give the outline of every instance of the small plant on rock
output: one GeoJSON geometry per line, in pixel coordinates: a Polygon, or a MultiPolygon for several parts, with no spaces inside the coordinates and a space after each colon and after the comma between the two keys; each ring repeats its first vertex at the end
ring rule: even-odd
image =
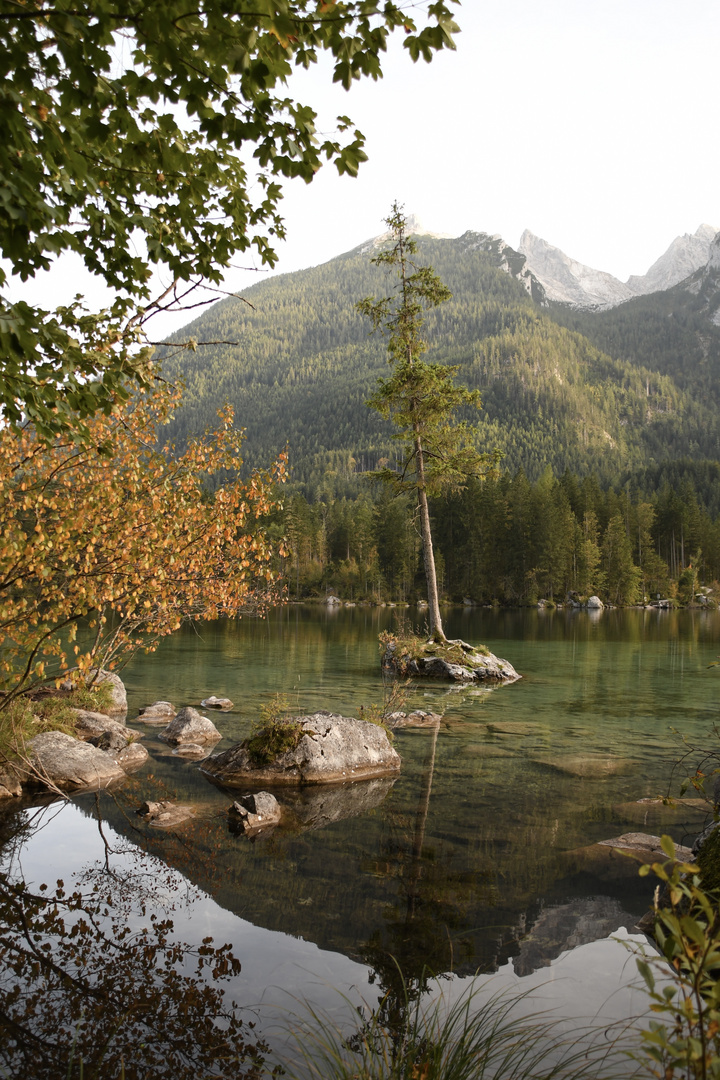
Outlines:
{"type": "Polygon", "coordinates": [[[299,719],[288,716],[289,702],[285,696],[276,694],[270,702],[261,708],[260,720],[253,724],[246,746],[252,763],[255,767],[261,767],[269,764],[285,753],[294,750],[298,745],[303,733],[302,723],[299,719]]]}

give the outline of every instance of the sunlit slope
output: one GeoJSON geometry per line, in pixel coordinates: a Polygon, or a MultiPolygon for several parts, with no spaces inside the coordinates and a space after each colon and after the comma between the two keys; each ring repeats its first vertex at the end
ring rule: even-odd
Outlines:
{"type": "MultiPolygon", "coordinates": [[[[534,303],[520,282],[497,266],[497,256],[479,249],[476,233],[454,240],[422,239],[419,258],[432,265],[453,292],[452,300],[427,316],[427,333],[431,358],[460,366],[460,380],[483,391],[484,408],[476,430],[478,444],[485,449],[501,448],[507,468],[523,467],[534,478],[549,464],[556,470],[597,471],[607,476],[677,456],[718,457],[718,410],[706,395],[693,394],[694,385],[676,378],[671,363],[653,365],[647,354],[640,363],[629,348],[617,356],[608,355],[575,328],[558,322],[568,317],[534,303]]],[[[367,295],[385,295],[394,282],[370,263],[371,248],[352,251],[318,267],[262,281],[244,294],[250,305],[233,297],[218,303],[173,339],[232,342],[165,352],[162,369],[167,377],[186,379],[186,403],[171,426],[169,437],[179,443],[214,421],[215,410],[227,400],[234,404],[239,424],[247,428],[247,463],[265,463],[288,442],[295,480],[319,484],[328,470],[341,475],[365,470],[393,452],[389,427],[363,404],[387,366],[383,339],[369,334],[369,324],[354,310],[356,301],[367,295]]]]}

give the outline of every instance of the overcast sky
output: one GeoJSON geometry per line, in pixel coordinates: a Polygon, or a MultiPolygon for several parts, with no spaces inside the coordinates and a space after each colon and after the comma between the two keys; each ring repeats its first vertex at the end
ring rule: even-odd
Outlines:
{"type": "MultiPolygon", "coordinates": [[[[311,185],[289,183],[283,206],[289,238],[280,248],[280,272],[319,264],[377,234],[395,198],[430,231],[459,235],[468,229],[497,233],[514,246],[526,227],[580,261],[621,278],[644,273],[678,233],[693,232],[703,221],[720,227],[720,140],[718,136],[718,45],[720,41],[720,4],[713,0],[467,0],[456,10],[461,29],[457,51],[441,54],[429,65],[411,62],[399,40],[387,55],[383,81],[356,83],[349,93],[331,84],[329,65],[293,77],[292,93],[318,110],[320,130],[331,131],[337,114],[348,113],[366,135],[369,159],[356,179],[338,177],[333,165],[322,169],[311,185]]],[[[228,279],[228,288],[243,290],[262,275],[236,270],[228,279]]]]}
{"type": "Polygon", "coordinates": [[[286,270],[317,263],[375,234],[395,197],[429,229],[458,235],[468,229],[498,233],[515,246],[526,227],[581,261],[625,279],[632,273],[644,273],[677,234],[694,231],[701,222],[720,225],[720,140],[718,136],[718,46],[720,42],[720,3],[706,0],[465,0],[456,16],[462,28],[457,51],[414,66],[399,47],[388,57],[385,77],[379,84],[357,85],[348,94],[314,77],[308,81],[312,102],[323,116],[347,110],[367,136],[368,161],[357,180],[336,179],[328,168],[309,187],[289,191],[285,207],[290,235],[283,258],[286,270]]]}

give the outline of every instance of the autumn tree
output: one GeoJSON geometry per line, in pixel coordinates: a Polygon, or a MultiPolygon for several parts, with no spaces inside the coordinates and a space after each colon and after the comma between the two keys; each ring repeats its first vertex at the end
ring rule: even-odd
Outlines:
{"type": "Polygon", "coordinates": [[[399,469],[387,467],[372,474],[394,486],[398,491],[412,488],[416,496],[428,597],[430,632],[434,640],[445,640],[439,605],[439,597],[428,500],[428,496],[463,487],[468,475],[484,473],[491,459],[475,449],[467,422],[456,422],[456,413],[465,407],[480,408],[480,393],[454,384],[457,367],[428,362],[422,358],[428,346],[422,336],[423,312],[450,299],[451,293],[430,267],[417,265],[412,259],[417,249],[416,243],[408,233],[408,223],[399,205],[395,203],[387,220],[392,244],[372,259],[373,263],[395,273],[398,281],[392,295],[379,299],[370,296],[359,302],[358,309],[372,320],[373,328],[388,338],[388,358],[393,371],[389,378],[379,380],[379,387],[367,404],[385,417],[393,419],[398,430],[393,437],[402,443],[403,454],[399,469]]]}
{"type": "Polygon", "coordinates": [[[294,67],[309,68],[324,52],[333,57],[333,79],[348,89],[356,78],[382,76],[381,56],[393,31],[401,30],[410,58],[429,61],[437,50],[454,47],[450,0],[419,5],[361,0],[261,0],[250,5],[231,0],[0,0],[0,255],[0,416],[16,425],[29,416],[41,437],[50,437],[99,411],[109,412],[130,378],[145,386],[152,375],[142,325],[155,310],[201,301],[192,290],[202,281],[217,285],[237,255],[254,248],[264,264],[275,264],[274,242],[286,234],[279,209],[283,181],[297,177],[309,183],[324,161],[334,162],[339,172],[354,176],[365,157],[363,136],[346,116],[337,117],[335,134],[318,136],[315,111],[295,99],[286,86],[294,67]],[[41,305],[12,301],[8,271],[25,282],[66,252],[72,252],[114,292],[108,311],[89,314],[74,304],[49,311],[41,305]],[[163,270],[166,291],[156,290],[155,270],[163,270]]]}
{"type": "Polygon", "coordinates": [[[153,648],[156,640],[178,628],[184,620],[257,613],[278,598],[277,575],[273,562],[282,545],[269,543],[264,524],[286,470],[282,455],[269,471],[256,471],[246,482],[222,479],[238,475],[243,434],[233,427],[232,409],[224,409],[218,429],[192,441],[182,455],[156,448],[158,428],[178,403],[178,393],[167,390],[129,402],[112,417],[97,416],[87,421],[92,442],[81,446],[60,436],[50,445],[30,426],[18,434],[6,427],[0,433],[0,711],[31,688],[62,676],[72,666],[84,674],[102,666],[114,666],[136,648],[153,648]],[[211,492],[210,479],[220,482],[211,492]]]}

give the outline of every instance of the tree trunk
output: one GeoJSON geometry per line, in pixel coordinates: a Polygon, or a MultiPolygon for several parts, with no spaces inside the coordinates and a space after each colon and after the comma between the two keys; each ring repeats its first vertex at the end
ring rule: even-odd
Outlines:
{"type": "Polygon", "coordinates": [[[418,505],[420,513],[420,518],[424,565],[427,588],[427,594],[431,636],[436,640],[441,641],[445,639],[439,607],[439,600],[428,504],[425,488],[424,465],[424,458],[421,440],[417,435],[415,441],[417,479],[418,483],[418,505]]]}

